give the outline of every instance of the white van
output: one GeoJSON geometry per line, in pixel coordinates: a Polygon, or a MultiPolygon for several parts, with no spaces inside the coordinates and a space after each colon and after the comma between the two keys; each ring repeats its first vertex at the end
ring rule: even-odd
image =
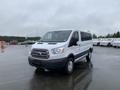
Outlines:
{"type": "Polygon", "coordinates": [[[100,42],[100,46],[106,46],[111,47],[112,46],[112,42],[113,42],[112,38],[103,38],[105,39],[101,39],[100,42]]]}
{"type": "Polygon", "coordinates": [[[116,47],[120,47],[120,38],[115,38],[113,42],[112,41],[112,46],[116,48],[116,47]]]}
{"type": "Polygon", "coordinates": [[[89,33],[76,30],[62,30],[60,31],[51,31],[46,33],[41,40],[33,45],[32,46],[30,54],[28,60],[30,65],[35,67],[37,68],[41,68],[47,70],[54,70],[58,69],[63,70],[67,73],[70,74],[73,72],[74,64],[75,63],[85,60],[88,64],[89,63],[91,62],[91,58],[93,49],[92,39],[92,35],[89,33]],[[85,59],[81,59],[85,57],[87,58],[85,59]]]}

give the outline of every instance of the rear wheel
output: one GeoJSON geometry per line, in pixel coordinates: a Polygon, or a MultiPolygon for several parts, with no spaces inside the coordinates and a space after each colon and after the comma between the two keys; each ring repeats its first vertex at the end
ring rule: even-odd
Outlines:
{"type": "Polygon", "coordinates": [[[91,63],[92,53],[93,52],[89,52],[87,56],[86,57],[87,63],[91,63]]]}
{"type": "Polygon", "coordinates": [[[73,59],[74,58],[68,58],[68,62],[66,63],[65,70],[66,75],[67,74],[71,74],[73,71],[74,66],[73,59]]]}

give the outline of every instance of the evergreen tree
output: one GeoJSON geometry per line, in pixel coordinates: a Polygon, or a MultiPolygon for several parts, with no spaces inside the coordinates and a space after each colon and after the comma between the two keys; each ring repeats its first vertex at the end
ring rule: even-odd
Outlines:
{"type": "Polygon", "coordinates": [[[95,34],[93,34],[93,38],[97,38],[97,35],[95,34]]]}

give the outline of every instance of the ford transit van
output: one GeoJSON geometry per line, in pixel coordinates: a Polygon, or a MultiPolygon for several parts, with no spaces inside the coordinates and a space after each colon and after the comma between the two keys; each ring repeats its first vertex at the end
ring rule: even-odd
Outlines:
{"type": "Polygon", "coordinates": [[[37,42],[33,45],[32,46],[28,59],[30,65],[35,67],[37,68],[41,68],[47,70],[59,70],[57,69],[64,70],[66,73],[71,74],[73,71],[75,63],[81,62],[81,61],[85,60],[87,64],[88,63],[91,63],[91,59],[93,48],[92,39],[92,35],[90,33],[77,30],[61,30],[59,31],[51,31],[46,33],[39,42],[37,42]],[[82,59],[85,58],[87,59],[82,59]]]}

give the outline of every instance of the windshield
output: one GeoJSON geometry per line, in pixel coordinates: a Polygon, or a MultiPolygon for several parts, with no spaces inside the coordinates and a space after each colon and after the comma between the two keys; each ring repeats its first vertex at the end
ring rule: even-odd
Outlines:
{"type": "Polygon", "coordinates": [[[67,41],[69,37],[71,32],[73,31],[70,30],[68,31],[54,31],[46,33],[40,41],[43,42],[63,42],[67,41]]]}

